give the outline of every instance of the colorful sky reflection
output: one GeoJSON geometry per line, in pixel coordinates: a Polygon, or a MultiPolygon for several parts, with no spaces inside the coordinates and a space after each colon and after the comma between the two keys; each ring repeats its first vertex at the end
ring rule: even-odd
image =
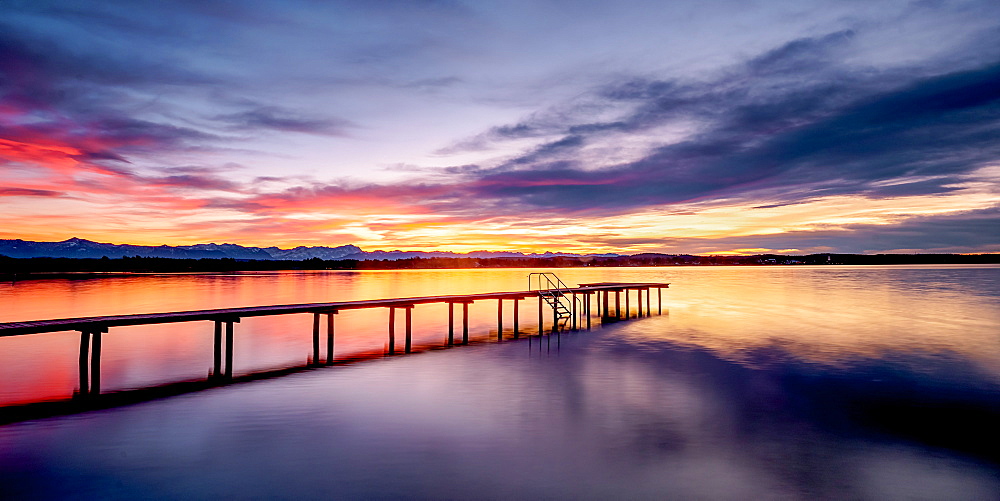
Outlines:
{"type": "Polygon", "coordinates": [[[104,242],[155,245],[224,242],[261,246],[356,244],[366,249],[709,253],[912,252],[1000,252],[1000,4],[995,1],[767,2],[726,1],[628,2],[505,1],[319,2],[302,1],[74,2],[4,1],[0,22],[0,237],[50,241],[78,237],[104,242]]]}

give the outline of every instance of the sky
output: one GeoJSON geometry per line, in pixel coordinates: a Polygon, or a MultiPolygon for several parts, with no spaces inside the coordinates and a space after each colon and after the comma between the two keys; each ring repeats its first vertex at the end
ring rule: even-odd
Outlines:
{"type": "Polygon", "coordinates": [[[936,252],[1000,252],[1000,3],[995,0],[665,1],[516,0],[222,1],[0,1],[0,238],[53,241],[76,237],[111,243],[186,245],[213,242],[256,246],[357,245],[366,250],[487,250],[698,254],[936,252]]]}

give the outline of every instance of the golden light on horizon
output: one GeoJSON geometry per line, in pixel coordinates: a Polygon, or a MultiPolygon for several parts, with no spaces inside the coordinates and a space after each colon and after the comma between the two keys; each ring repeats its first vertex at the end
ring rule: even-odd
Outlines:
{"type": "Polygon", "coordinates": [[[208,203],[202,199],[173,197],[147,187],[128,202],[108,201],[98,193],[81,192],[79,196],[48,197],[41,203],[15,203],[17,197],[0,197],[7,216],[0,237],[47,241],[79,237],[102,242],[144,245],[187,245],[211,242],[266,247],[357,245],[364,249],[435,250],[465,252],[484,250],[525,252],[620,253],[656,252],[710,254],[783,253],[817,251],[806,247],[728,246],[727,240],[779,236],[796,232],[849,231],[859,225],[893,225],[914,217],[955,214],[991,208],[996,202],[1000,166],[981,169],[950,193],[876,198],[853,195],[831,195],[783,205],[761,200],[699,202],[650,207],[608,216],[569,215],[543,211],[533,213],[478,217],[474,215],[457,216],[434,212],[423,206],[367,195],[341,199],[334,195],[286,204],[279,198],[252,198],[249,202],[230,196],[230,201],[208,203]],[[164,210],[174,215],[163,219],[164,210]]]}

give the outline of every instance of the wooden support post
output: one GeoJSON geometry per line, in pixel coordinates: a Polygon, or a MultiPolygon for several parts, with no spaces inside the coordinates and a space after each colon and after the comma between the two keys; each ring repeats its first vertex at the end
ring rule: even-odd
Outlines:
{"type": "Polygon", "coordinates": [[[239,322],[239,317],[219,317],[214,320],[214,331],[213,342],[214,348],[212,378],[223,377],[232,378],[233,345],[233,324],[239,322]],[[223,324],[225,327],[225,341],[223,341],[223,324]],[[223,354],[223,344],[225,347],[225,353],[223,354]],[[225,356],[224,363],[223,362],[223,356],[225,356]]]}
{"type": "Polygon", "coordinates": [[[651,316],[651,293],[649,289],[647,287],[646,291],[646,295],[647,303],[646,312],[647,316],[651,316]]]}
{"type": "Polygon", "coordinates": [[[469,341],[469,331],[468,312],[469,302],[463,302],[463,345],[467,345],[469,341]]]}
{"type": "Polygon", "coordinates": [[[626,288],[624,291],[625,301],[625,313],[624,318],[628,320],[631,316],[630,305],[629,297],[630,299],[630,289],[626,288]]]}
{"type": "Polygon", "coordinates": [[[220,377],[222,374],[222,322],[219,320],[215,320],[214,325],[214,346],[213,369],[213,377],[220,377]]]}
{"type": "MultiPolygon", "coordinates": [[[[552,311],[553,322],[552,323],[552,332],[558,332],[559,328],[559,312],[557,306],[553,306],[552,311]]],[[[558,302],[555,304],[558,304],[559,298],[553,298],[558,302]]]]}
{"type": "Polygon", "coordinates": [[[637,290],[637,314],[638,318],[643,316],[642,301],[642,289],[640,288],[638,289],[637,290]]]}
{"type": "Polygon", "coordinates": [[[577,301],[577,293],[573,291],[572,296],[572,329],[575,330],[577,329],[577,318],[578,314],[577,301]]]}
{"type": "Polygon", "coordinates": [[[454,302],[448,302],[448,344],[449,346],[454,344],[454,302]]]}
{"type": "Polygon", "coordinates": [[[514,298],[513,311],[513,333],[514,339],[519,339],[519,319],[518,321],[519,313],[519,302],[522,298],[514,298]]]}
{"type": "Polygon", "coordinates": [[[498,325],[497,340],[502,342],[503,336],[503,329],[502,312],[503,298],[498,299],[498,325]]]}
{"type": "Polygon", "coordinates": [[[81,333],[79,364],[80,389],[77,396],[84,398],[99,395],[101,386],[101,350],[102,332],[106,332],[107,328],[89,328],[81,333]]]}
{"type": "Polygon", "coordinates": [[[615,290],[615,307],[616,319],[620,319],[621,317],[621,312],[620,308],[621,304],[620,297],[620,290],[615,290]]]}
{"type": "Polygon", "coordinates": [[[334,316],[339,312],[335,310],[327,313],[327,347],[326,364],[329,365],[333,363],[334,359],[334,341],[335,337],[334,324],[334,316]]]}
{"type": "Polygon", "coordinates": [[[90,395],[96,395],[100,394],[101,382],[101,348],[102,334],[99,330],[92,333],[92,341],[90,363],[90,395]]]}
{"type": "Polygon", "coordinates": [[[585,309],[587,330],[591,330],[591,298],[592,294],[587,292],[586,297],[586,304],[585,309]]]}
{"type": "Polygon", "coordinates": [[[544,330],[543,305],[543,298],[540,294],[538,297],[538,334],[541,336],[544,330]]]}
{"type": "Polygon", "coordinates": [[[411,315],[413,307],[412,305],[405,308],[405,347],[404,349],[405,353],[411,353],[412,343],[412,317],[411,315]]]}
{"type": "Polygon", "coordinates": [[[389,342],[388,350],[389,354],[394,354],[395,348],[395,307],[390,307],[389,311],[388,330],[388,344],[389,342]]]}
{"type": "Polygon", "coordinates": [[[313,350],[312,365],[318,365],[320,361],[320,313],[313,313],[313,326],[312,330],[313,338],[313,350]]]}
{"type": "Polygon", "coordinates": [[[226,341],[226,349],[225,372],[225,377],[230,378],[232,377],[233,349],[233,321],[225,321],[226,341]]]}
{"type": "Polygon", "coordinates": [[[605,290],[603,293],[603,311],[602,318],[609,318],[610,316],[609,310],[610,296],[610,291],[605,290]]]}
{"type": "Polygon", "coordinates": [[[662,288],[658,287],[658,314],[662,314],[662,288]]]}
{"type": "Polygon", "coordinates": [[[79,396],[83,397],[89,394],[89,365],[90,341],[91,333],[88,331],[81,331],[81,336],[79,362],[79,369],[80,385],[79,396]]]}

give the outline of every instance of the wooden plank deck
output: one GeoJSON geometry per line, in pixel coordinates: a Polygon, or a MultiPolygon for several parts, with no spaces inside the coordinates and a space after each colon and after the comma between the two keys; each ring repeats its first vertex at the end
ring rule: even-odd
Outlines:
{"type": "MultiPolygon", "coordinates": [[[[302,313],[312,313],[383,307],[395,308],[430,303],[468,303],[483,300],[521,299],[538,296],[540,291],[529,291],[499,292],[490,293],[418,297],[298,304],[246,307],[142,314],[117,315],[0,323],[0,337],[67,331],[97,332],[106,331],[109,327],[145,325],[209,320],[214,321],[228,321],[241,318],[302,313]]],[[[633,289],[668,288],[668,283],[593,283],[563,290],[564,292],[582,294],[633,289]]]]}

